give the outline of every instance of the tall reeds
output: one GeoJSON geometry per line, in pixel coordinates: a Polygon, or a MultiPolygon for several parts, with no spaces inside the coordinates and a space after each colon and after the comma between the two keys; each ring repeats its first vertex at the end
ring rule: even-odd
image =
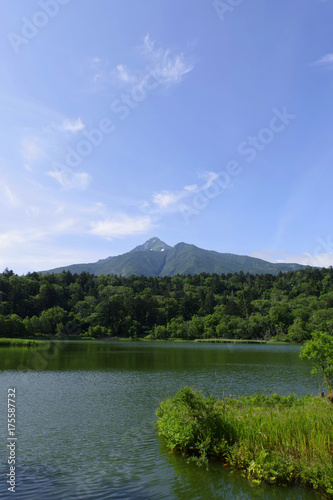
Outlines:
{"type": "Polygon", "coordinates": [[[217,401],[212,398],[204,398],[201,393],[187,387],[179,390],[175,397],[162,402],[157,412],[158,418],[157,424],[160,434],[166,438],[167,445],[170,449],[184,453],[199,461],[198,463],[208,462],[209,457],[221,459],[226,465],[238,469],[251,480],[257,482],[265,481],[270,483],[285,484],[296,482],[309,485],[319,489],[327,495],[333,496],[333,405],[324,398],[313,396],[298,397],[294,395],[287,396],[271,395],[253,395],[236,399],[226,398],[222,401],[217,401]]]}

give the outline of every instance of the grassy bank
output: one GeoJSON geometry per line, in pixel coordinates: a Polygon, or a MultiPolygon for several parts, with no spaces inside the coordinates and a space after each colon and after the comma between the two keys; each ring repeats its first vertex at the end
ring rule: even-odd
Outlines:
{"type": "MultiPolygon", "coordinates": [[[[106,337],[102,338],[85,335],[84,337],[74,337],[70,340],[65,336],[65,341],[98,341],[103,342],[107,341],[136,342],[173,343],[219,343],[248,344],[259,344],[282,345],[300,345],[295,343],[271,340],[267,341],[261,340],[228,339],[196,339],[192,340],[179,338],[157,339],[153,339],[148,336],[135,338],[129,337],[118,337],[114,338],[106,337]]],[[[62,341],[61,337],[55,337],[51,340],[49,336],[45,339],[37,336],[37,340],[30,339],[4,338],[0,338],[0,346],[3,345],[36,345],[36,343],[43,343],[53,341],[62,341]]]]}
{"type": "Polygon", "coordinates": [[[45,345],[46,341],[42,341],[30,339],[26,339],[8,338],[0,338],[0,347],[3,346],[22,346],[35,347],[45,345]]]}
{"type": "Polygon", "coordinates": [[[219,343],[250,344],[265,344],[286,345],[290,345],[293,343],[289,342],[286,342],[274,340],[265,341],[265,340],[240,339],[224,339],[216,338],[214,339],[195,339],[194,342],[205,343],[219,343]]]}
{"type": "Polygon", "coordinates": [[[219,338],[197,339],[189,339],[175,338],[173,337],[165,339],[154,339],[149,335],[143,338],[134,339],[139,341],[160,342],[175,342],[182,343],[180,342],[187,343],[219,343],[248,344],[259,344],[282,345],[300,345],[293,342],[288,342],[277,340],[271,339],[273,340],[263,340],[241,339],[225,339],[219,338]]]}
{"type": "Polygon", "coordinates": [[[168,448],[173,452],[179,452],[197,460],[198,464],[207,463],[208,458],[220,459],[225,465],[239,470],[250,479],[258,483],[262,481],[284,485],[296,482],[318,489],[333,498],[333,405],[322,398],[307,396],[300,398],[294,395],[287,396],[271,395],[254,395],[235,399],[227,398],[219,402],[214,397],[205,398],[201,393],[186,387],[179,390],[175,396],[161,403],[157,411],[158,418],[157,425],[160,435],[164,437],[168,448]]]}

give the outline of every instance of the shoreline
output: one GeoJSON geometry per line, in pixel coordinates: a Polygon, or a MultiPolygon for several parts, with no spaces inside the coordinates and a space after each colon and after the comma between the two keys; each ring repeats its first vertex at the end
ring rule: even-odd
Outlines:
{"type": "Polygon", "coordinates": [[[173,343],[201,343],[205,344],[209,343],[224,344],[239,344],[284,345],[303,345],[299,343],[288,342],[276,340],[267,340],[269,341],[250,339],[200,339],[186,340],[178,338],[168,339],[158,339],[136,338],[135,339],[126,337],[98,338],[81,338],[73,339],[63,338],[65,339],[57,338],[52,339],[50,338],[37,337],[31,338],[0,338],[0,346],[24,346],[35,347],[45,345],[45,343],[58,342],[113,342],[139,342],[160,343],[164,343],[168,342],[173,343]]]}
{"type": "Polygon", "coordinates": [[[0,338],[0,347],[25,347],[23,346],[30,347],[36,347],[45,345],[45,343],[49,343],[52,342],[48,339],[33,339],[27,338],[29,339],[13,338],[0,338]]]}

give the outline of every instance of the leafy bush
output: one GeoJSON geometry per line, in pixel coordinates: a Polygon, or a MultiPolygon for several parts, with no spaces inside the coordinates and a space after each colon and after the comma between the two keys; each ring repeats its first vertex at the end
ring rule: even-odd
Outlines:
{"type": "Polygon", "coordinates": [[[168,448],[197,458],[199,464],[207,463],[207,457],[214,456],[224,457],[229,445],[233,443],[235,434],[234,430],[224,418],[216,403],[215,397],[204,398],[202,394],[188,387],[184,387],[178,391],[175,397],[162,402],[157,412],[158,419],[157,424],[160,434],[166,438],[168,448]]]}

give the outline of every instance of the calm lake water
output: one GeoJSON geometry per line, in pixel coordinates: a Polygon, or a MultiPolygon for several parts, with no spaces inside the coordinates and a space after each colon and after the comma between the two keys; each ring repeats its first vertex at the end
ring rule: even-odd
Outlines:
{"type": "Polygon", "coordinates": [[[213,462],[208,471],[180,457],[168,453],[154,426],[156,408],[161,400],[175,393],[181,386],[188,385],[219,396],[228,390],[230,395],[243,395],[266,390],[283,394],[294,393],[298,394],[317,393],[319,383],[310,377],[310,363],[299,359],[299,347],[293,346],[175,343],[77,342],[71,343],[56,343],[50,350],[22,347],[0,348],[0,377],[1,382],[0,405],[1,433],[0,498],[31,499],[115,499],[119,500],[182,499],[242,499],[319,499],[319,495],[308,488],[259,486],[213,462]],[[15,494],[7,492],[8,455],[7,442],[7,390],[11,387],[16,388],[17,481],[15,494]]]}

